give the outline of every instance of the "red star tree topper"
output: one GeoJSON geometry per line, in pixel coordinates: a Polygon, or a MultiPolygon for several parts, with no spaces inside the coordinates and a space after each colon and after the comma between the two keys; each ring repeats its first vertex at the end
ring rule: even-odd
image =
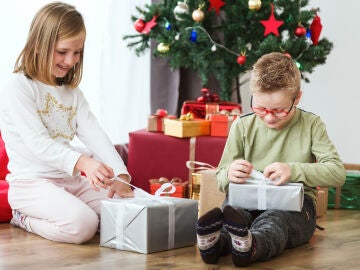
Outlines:
{"type": "Polygon", "coordinates": [[[260,21],[263,26],[265,27],[264,36],[266,36],[272,33],[277,36],[279,36],[278,28],[285,22],[277,20],[276,19],[274,15],[274,7],[272,3],[271,5],[271,14],[268,20],[262,20],[260,21]]]}
{"type": "Polygon", "coordinates": [[[209,0],[210,4],[209,9],[208,7],[208,11],[212,11],[210,10],[215,9],[217,15],[218,14],[219,14],[221,7],[225,5],[225,3],[221,0],[209,0]]]}
{"type": "Polygon", "coordinates": [[[157,25],[156,18],[157,20],[157,16],[153,16],[153,17],[148,23],[147,21],[142,31],[140,32],[144,34],[149,34],[149,33],[153,27],[157,25]]]}

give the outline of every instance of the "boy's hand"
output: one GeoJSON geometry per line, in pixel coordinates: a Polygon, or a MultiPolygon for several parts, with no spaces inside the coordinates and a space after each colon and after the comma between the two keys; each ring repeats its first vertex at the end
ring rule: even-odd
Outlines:
{"type": "Polygon", "coordinates": [[[263,173],[265,177],[269,178],[270,180],[274,181],[274,185],[281,185],[286,183],[290,180],[291,176],[291,169],[289,165],[286,163],[276,162],[269,165],[265,168],[263,173]]]}
{"type": "MultiPolygon", "coordinates": [[[[112,180],[112,183],[109,190],[108,195],[109,198],[112,198],[114,196],[115,192],[119,197],[126,198],[134,197],[134,194],[130,186],[127,184],[120,181],[114,180],[112,180]]],[[[129,182],[129,178],[127,175],[123,174],[118,177],[127,182],[129,182]]]]}
{"type": "Polygon", "coordinates": [[[253,168],[253,166],[249,161],[245,160],[235,160],[229,167],[228,174],[228,178],[230,182],[237,183],[245,183],[251,172],[253,168]]]}

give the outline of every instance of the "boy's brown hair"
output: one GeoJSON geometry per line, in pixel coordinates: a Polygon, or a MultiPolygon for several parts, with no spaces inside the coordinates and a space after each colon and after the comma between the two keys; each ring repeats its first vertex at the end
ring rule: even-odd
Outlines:
{"type": "MultiPolygon", "coordinates": [[[[31,24],[27,40],[25,46],[16,61],[14,69],[14,73],[22,72],[28,77],[32,79],[37,79],[47,84],[55,86],[59,84],[52,75],[51,71],[53,55],[56,43],[59,40],[67,39],[75,37],[82,33],[85,35],[86,31],[82,15],[76,10],[74,6],[60,2],[53,2],[40,9],[35,16],[31,24]]],[[[67,74],[61,81],[64,84],[68,85],[73,88],[77,87],[81,81],[83,68],[83,49],[80,53],[80,60],[67,74]]]]}
{"type": "Polygon", "coordinates": [[[250,85],[250,89],[252,93],[257,92],[271,92],[281,90],[288,90],[290,95],[296,96],[300,90],[301,86],[301,75],[299,70],[292,58],[282,53],[277,52],[273,52],[262,56],[258,60],[254,65],[251,76],[250,85]]]}

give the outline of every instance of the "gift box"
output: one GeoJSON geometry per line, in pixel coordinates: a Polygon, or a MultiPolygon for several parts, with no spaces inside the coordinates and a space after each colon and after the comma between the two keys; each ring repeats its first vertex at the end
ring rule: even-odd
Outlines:
{"type": "Polygon", "coordinates": [[[147,131],[152,132],[164,132],[164,119],[168,118],[169,119],[176,119],[177,117],[173,115],[169,115],[166,110],[162,109],[158,109],[155,114],[150,115],[148,118],[147,131]]]}
{"type": "Polygon", "coordinates": [[[154,132],[148,132],[144,129],[135,131],[129,133],[128,158],[127,168],[132,178],[132,183],[150,193],[150,188],[149,179],[154,179],[164,177],[170,179],[177,177],[189,182],[191,179],[191,172],[186,166],[187,160],[200,160],[207,163],[215,165],[219,163],[226,141],[225,137],[202,136],[187,138],[179,138],[165,135],[164,133],[154,132]]]}
{"type": "Polygon", "coordinates": [[[164,122],[165,127],[164,132],[165,136],[166,135],[172,136],[180,138],[191,137],[199,136],[210,135],[210,123],[212,123],[208,120],[200,119],[191,119],[187,120],[175,119],[165,119],[164,122]]]}
{"type": "Polygon", "coordinates": [[[188,100],[190,101],[185,101],[182,106],[181,113],[182,114],[192,113],[195,119],[196,118],[205,119],[207,115],[217,113],[221,111],[225,111],[232,114],[241,114],[242,110],[241,105],[234,103],[230,102],[222,101],[207,103],[206,103],[188,100]]]}
{"type": "Polygon", "coordinates": [[[251,210],[265,210],[272,209],[288,211],[295,211],[300,212],[303,206],[304,192],[303,184],[299,183],[289,183],[285,185],[277,186],[264,181],[254,180],[247,180],[246,183],[241,184],[229,183],[229,204],[235,207],[251,210]]]}
{"type": "Polygon", "coordinates": [[[178,178],[174,178],[170,180],[164,177],[162,177],[158,179],[151,179],[149,180],[150,186],[150,194],[154,195],[159,188],[165,183],[171,183],[175,188],[176,189],[174,193],[162,194],[162,196],[169,196],[173,197],[186,198],[188,195],[187,189],[188,187],[188,181],[183,181],[182,179],[178,178]]]}
{"type": "Polygon", "coordinates": [[[318,188],[318,191],[316,199],[316,215],[317,217],[321,217],[325,215],[327,211],[328,199],[328,189],[326,188],[318,188]]]}
{"type": "Polygon", "coordinates": [[[345,209],[360,209],[360,170],[346,170],[346,179],[345,184],[341,187],[329,188],[328,193],[328,208],[345,209]]]}
{"type": "Polygon", "coordinates": [[[236,117],[236,115],[235,115],[214,114],[213,114],[209,116],[209,120],[211,121],[211,136],[214,136],[227,137],[231,126],[236,117]]]}
{"type": "Polygon", "coordinates": [[[225,194],[218,189],[216,175],[216,169],[207,169],[209,170],[204,170],[193,173],[198,175],[200,183],[199,186],[199,217],[216,207],[221,208],[223,202],[225,198],[225,194]]]}
{"type": "Polygon", "coordinates": [[[166,197],[158,198],[154,197],[153,199],[116,199],[102,201],[101,219],[100,246],[141,253],[145,254],[194,245],[196,244],[196,227],[198,212],[198,204],[196,200],[166,197]]]}

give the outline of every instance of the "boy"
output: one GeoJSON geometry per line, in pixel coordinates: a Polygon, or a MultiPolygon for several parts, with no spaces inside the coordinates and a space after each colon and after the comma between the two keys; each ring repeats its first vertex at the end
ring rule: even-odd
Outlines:
{"type": "Polygon", "coordinates": [[[247,266],[253,262],[267,260],[282,253],[284,249],[299,246],[309,241],[316,229],[316,212],[315,207],[316,187],[342,185],[345,180],[345,169],[334,146],[329,138],[324,124],[318,116],[297,108],[302,93],[300,89],[301,83],[301,77],[300,72],[291,58],[281,53],[271,53],[261,57],[253,67],[250,83],[252,113],[243,116],[237,119],[232,126],[222,157],[217,170],[217,178],[219,189],[227,194],[230,182],[241,184],[245,182],[253,169],[259,170],[276,185],[282,185],[288,182],[304,183],[305,194],[303,207],[301,212],[295,212],[275,210],[257,211],[249,211],[245,209],[236,209],[230,206],[226,197],[222,210],[215,208],[204,215],[198,220],[197,232],[198,236],[198,245],[203,262],[212,264],[217,263],[219,257],[231,253],[233,262],[237,266],[247,266]]]}

